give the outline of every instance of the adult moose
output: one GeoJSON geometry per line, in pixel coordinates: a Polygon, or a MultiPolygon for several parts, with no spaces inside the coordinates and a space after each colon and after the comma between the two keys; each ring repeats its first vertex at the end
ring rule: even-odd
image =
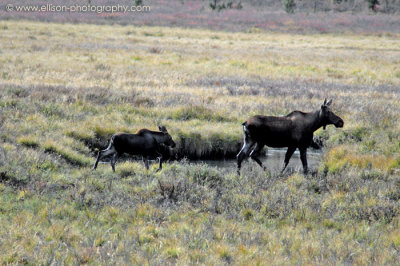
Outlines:
{"type": "Polygon", "coordinates": [[[294,111],[287,115],[282,117],[255,115],[243,123],[244,140],[244,144],[237,156],[237,171],[240,176],[241,163],[248,155],[261,166],[265,171],[266,169],[258,157],[258,154],[265,145],[277,148],[288,147],[284,161],[284,165],[281,173],[283,173],[287,166],[292,155],[297,148],[300,150],[300,155],[305,175],[308,171],[306,154],[307,148],[312,144],[313,132],[322,127],[325,129],[327,125],[332,124],[338,127],[343,127],[344,123],[342,119],[330,110],[332,99],[328,101],[325,99],[320,109],[314,112],[307,113],[299,111],[294,111]]]}
{"type": "Polygon", "coordinates": [[[112,169],[115,173],[115,164],[118,157],[124,153],[132,155],[141,155],[143,159],[146,169],[149,169],[148,159],[151,157],[158,157],[159,161],[159,167],[156,172],[162,169],[162,165],[163,157],[160,149],[162,145],[174,148],[176,144],[172,139],[165,126],[159,126],[160,132],[143,129],[139,130],[136,134],[120,133],[114,134],[111,138],[109,145],[105,150],[99,151],[96,161],[93,167],[94,171],[97,167],[99,160],[104,157],[112,155],[111,164],[112,169]]]}

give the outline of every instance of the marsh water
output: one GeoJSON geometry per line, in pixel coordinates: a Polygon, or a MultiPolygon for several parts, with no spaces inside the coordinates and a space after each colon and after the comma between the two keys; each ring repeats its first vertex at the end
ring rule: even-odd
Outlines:
{"type": "MultiPolygon", "coordinates": [[[[264,165],[272,172],[279,172],[282,168],[285,156],[286,149],[274,149],[270,148],[265,152],[265,156],[261,156],[260,158],[264,165]]],[[[236,159],[227,159],[225,160],[201,160],[189,161],[190,164],[206,164],[210,166],[215,167],[222,169],[229,170],[236,170],[236,159]]],[[[309,149],[307,152],[307,158],[309,169],[312,170],[317,169],[322,158],[323,153],[321,151],[309,149]]],[[[297,149],[291,158],[287,169],[296,170],[294,171],[302,170],[302,164],[300,158],[300,154],[297,149]]],[[[250,161],[255,164],[251,159],[249,159],[242,162],[242,170],[248,165],[250,161]]]]}
{"type": "MultiPolygon", "coordinates": [[[[265,154],[261,155],[260,158],[263,163],[268,169],[271,173],[276,173],[280,171],[283,165],[286,149],[280,149],[270,148],[265,151],[265,154]]],[[[236,171],[237,164],[235,159],[204,160],[192,160],[184,159],[185,163],[197,165],[201,164],[205,164],[211,167],[215,167],[222,170],[229,171],[236,171]]],[[[322,158],[323,153],[321,150],[307,149],[307,156],[308,166],[311,171],[317,169],[322,158]]],[[[297,149],[291,158],[291,159],[287,168],[288,171],[302,171],[302,164],[300,158],[300,154],[297,149]]],[[[249,158],[243,161],[242,165],[242,169],[246,169],[250,164],[255,164],[255,162],[249,158]]],[[[109,163],[111,157],[106,157],[99,163],[109,163]]],[[[128,156],[124,159],[131,160],[142,160],[139,158],[133,158],[130,156],[128,156]]],[[[151,165],[158,162],[155,160],[150,160],[151,165]]]]}

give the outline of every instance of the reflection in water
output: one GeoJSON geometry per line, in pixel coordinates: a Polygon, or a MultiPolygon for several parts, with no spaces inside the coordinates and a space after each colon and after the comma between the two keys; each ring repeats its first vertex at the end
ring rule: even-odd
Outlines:
{"type": "MultiPolygon", "coordinates": [[[[266,153],[266,156],[260,157],[263,164],[267,167],[269,171],[274,172],[279,172],[283,166],[284,159],[285,157],[286,149],[275,149],[269,148],[266,153]]],[[[200,164],[204,163],[210,166],[216,167],[221,169],[232,170],[236,170],[237,165],[235,159],[229,159],[227,160],[207,160],[189,161],[189,163],[200,164]]],[[[322,152],[314,150],[307,150],[307,158],[309,169],[312,170],[317,169],[322,158],[322,152]]],[[[291,158],[287,169],[303,170],[302,165],[300,158],[300,154],[297,149],[291,158]]],[[[242,168],[245,168],[249,161],[244,161],[242,164],[242,168]]],[[[247,160],[251,160],[250,158],[247,160]]]]}

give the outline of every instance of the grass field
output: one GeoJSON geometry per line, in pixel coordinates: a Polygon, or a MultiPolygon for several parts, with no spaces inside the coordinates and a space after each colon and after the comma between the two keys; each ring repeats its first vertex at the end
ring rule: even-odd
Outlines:
{"type": "Polygon", "coordinates": [[[180,264],[196,263],[219,264],[312,264],[395,264],[400,258],[400,133],[400,42],[395,34],[378,35],[334,34],[292,35],[280,33],[244,32],[220,32],[197,29],[49,23],[22,21],[0,21],[0,203],[0,263],[42,264],[55,262],[101,264],[119,263],[180,264]],[[177,144],[177,152],[189,158],[218,158],[235,156],[241,144],[241,123],[249,116],[255,114],[284,115],[293,110],[312,111],[319,107],[324,98],[333,98],[333,111],[345,120],[345,129],[328,128],[315,133],[325,141],[323,160],[311,176],[295,172],[284,175],[266,174],[253,162],[246,163],[241,177],[236,176],[235,169],[224,171],[205,165],[190,165],[188,160],[165,163],[162,173],[155,173],[156,165],[147,172],[140,161],[120,161],[114,174],[109,165],[99,167],[95,173],[90,170],[96,149],[105,147],[110,136],[117,131],[135,132],[142,127],[156,129],[158,124],[165,124],[177,144]]]}

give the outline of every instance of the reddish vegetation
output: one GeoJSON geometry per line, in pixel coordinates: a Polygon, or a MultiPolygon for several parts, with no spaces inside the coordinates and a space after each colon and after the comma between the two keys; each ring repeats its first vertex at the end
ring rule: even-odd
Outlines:
{"type": "MultiPolygon", "coordinates": [[[[227,9],[217,12],[210,9],[207,1],[183,1],[167,1],[155,0],[144,3],[152,7],[150,12],[114,13],[79,13],[57,12],[31,13],[6,12],[4,3],[0,9],[0,19],[28,19],[44,21],[107,24],[114,23],[126,25],[130,24],[137,25],[155,25],[189,27],[209,28],[218,30],[239,31],[255,30],[257,28],[264,31],[274,31],[298,33],[341,33],[349,31],[364,34],[400,33],[400,15],[378,13],[373,15],[365,11],[354,14],[347,12],[320,12],[314,13],[311,9],[306,13],[300,10],[296,13],[291,15],[285,13],[281,7],[276,5],[272,8],[267,6],[252,6],[248,3],[244,3],[243,9],[227,9]]],[[[57,0],[52,2],[53,5],[74,5],[76,1],[69,0],[65,1],[57,0]]],[[[96,0],[92,5],[110,5],[106,0],[96,0]]],[[[121,2],[120,5],[131,5],[133,2],[121,2]]]]}

